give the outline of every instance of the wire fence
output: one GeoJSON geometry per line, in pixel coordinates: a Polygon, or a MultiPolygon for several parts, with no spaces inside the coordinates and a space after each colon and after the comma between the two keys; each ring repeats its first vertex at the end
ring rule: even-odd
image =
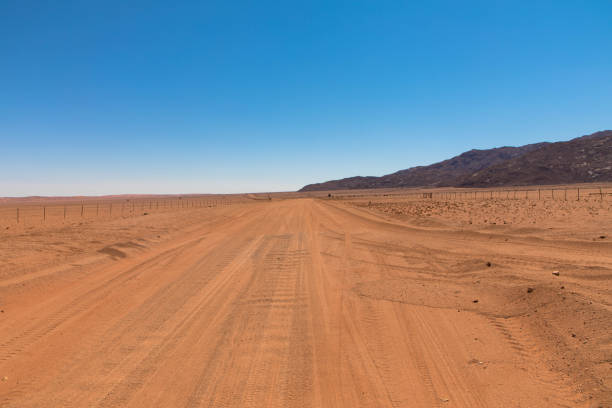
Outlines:
{"type": "Polygon", "coordinates": [[[244,202],[247,200],[222,198],[190,198],[182,197],[180,198],[137,199],[88,201],[77,202],[33,204],[7,205],[0,206],[0,226],[22,225],[32,225],[66,223],[98,218],[123,218],[141,216],[162,212],[181,211],[192,209],[198,209],[224,207],[244,202]]]}
{"type": "Polygon", "coordinates": [[[423,190],[408,192],[402,191],[383,193],[367,192],[351,194],[343,193],[328,193],[327,198],[330,199],[341,200],[372,197],[380,197],[399,198],[417,200],[450,201],[481,200],[505,199],[506,200],[526,200],[581,201],[591,201],[596,200],[603,201],[612,197],[612,187],[608,186],[599,186],[595,187],[558,187],[536,188],[512,189],[466,190],[446,189],[448,190],[423,190]]]}

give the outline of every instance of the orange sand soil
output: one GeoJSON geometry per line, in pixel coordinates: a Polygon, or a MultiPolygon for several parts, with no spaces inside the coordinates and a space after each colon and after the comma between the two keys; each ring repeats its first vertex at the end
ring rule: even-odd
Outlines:
{"type": "Polygon", "coordinates": [[[271,199],[247,199],[224,206],[191,207],[181,211],[160,211],[121,217],[97,217],[3,229],[0,236],[0,407],[509,407],[612,407],[612,246],[609,203],[522,203],[507,200],[463,202],[415,201],[375,196],[343,200],[275,195],[271,199]]]}

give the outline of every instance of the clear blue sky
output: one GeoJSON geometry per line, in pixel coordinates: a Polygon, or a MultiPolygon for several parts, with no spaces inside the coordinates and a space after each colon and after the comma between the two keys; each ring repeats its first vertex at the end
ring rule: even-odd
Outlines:
{"type": "Polygon", "coordinates": [[[48,1],[2,0],[0,8],[0,196],[126,193],[195,193],[293,190],[307,183],[355,175],[380,175],[417,165],[433,163],[470,149],[568,139],[612,126],[612,1],[338,1],[161,2],[153,1],[48,1]]]}

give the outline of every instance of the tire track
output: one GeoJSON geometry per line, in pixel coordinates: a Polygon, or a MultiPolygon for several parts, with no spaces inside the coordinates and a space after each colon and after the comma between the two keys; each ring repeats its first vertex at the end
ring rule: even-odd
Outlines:
{"type": "MultiPolygon", "coordinates": [[[[60,327],[67,324],[78,316],[86,313],[110,294],[131,280],[138,277],[147,271],[147,267],[151,267],[168,259],[172,260],[181,256],[183,252],[196,246],[204,238],[197,238],[179,247],[169,249],[125,271],[79,296],[46,319],[42,325],[36,325],[3,343],[2,347],[3,351],[2,360],[6,361],[31,347],[38,341],[45,337],[50,335],[60,327]]],[[[35,391],[40,393],[38,375],[34,374],[26,381],[22,381],[13,389],[9,393],[5,394],[0,402],[0,406],[11,406],[14,402],[21,401],[35,391]]],[[[70,372],[74,367],[83,362],[87,363],[87,356],[76,356],[62,372],[64,375],[70,372]]],[[[94,329],[92,337],[100,339],[102,333],[94,329]]],[[[89,355],[90,345],[86,345],[85,352],[89,355]]],[[[17,406],[23,406],[23,402],[19,402],[17,406]]]]}
{"type": "MultiPolygon", "coordinates": [[[[99,355],[120,355],[126,358],[105,359],[101,373],[109,374],[124,360],[139,350],[139,344],[150,340],[151,336],[136,333],[142,322],[147,322],[149,333],[154,333],[173,313],[161,312],[160,306],[172,299],[171,293],[189,286],[189,290],[203,282],[194,280],[194,274],[184,274],[180,280],[161,288],[143,304],[105,331],[95,327],[84,343],[79,354],[66,361],[60,375],[47,384],[46,388],[56,393],[59,388],[61,393],[68,392],[60,385],[70,378],[80,378],[75,374],[84,368],[88,375],[79,379],[80,387],[90,393],[101,383],[92,373],[89,361],[95,349],[99,355]]],[[[15,336],[22,341],[29,340],[28,347],[40,339],[51,334],[60,325],[67,324],[79,315],[83,315],[96,306],[104,303],[105,298],[132,280],[136,280],[147,274],[166,265],[175,263],[184,258],[186,253],[193,252],[206,237],[201,235],[168,249],[136,265],[89,290],[75,299],[52,316],[53,325],[38,325],[31,331],[25,331],[22,336],[15,336]]],[[[27,381],[22,381],[0,400],[3,406],[19,401],[32,392],[40,393],[40,389],[34,390],[34,385],[39,383],[38,376],[34,375],[27,381]]],[[[236,240],[231,237],[223,237],[230,242],[223,246],[223,250],[234,247],[236,240]]],[[[208,258],[198,260],[195,268],[202,268],[208,258]]],[[[65,398],[65,405],[73,407],[74,399],[65,398]]],[[[224,258],[216,267],[221,267],[230,260],[224,258]]],[[[7,344],[15,345],[15,339],[10,339],[7,344]]],[[[16,350],[24,350],[25,346],[16,350]]]]}
{"type": "Polygon", "coordinates": [[[184,247],[170,249],[142,263],[132,267],[126,271],[99,285],[74,299],[49,316],[41,323],[34,324],[28,329],[3,342],[0,346],[0,361],[6,361],[20,353],[29,347],[38,340],[54,331],[59,326],[67,322],[72,318],[90,308],[106,297],[114,290],[124,284],[128,281],[137,277],[146,271],[146,266],[152,266],[166,258],[177,258],[183,250],[196,245],[203,239],[201,238],[193,240],[184,247]]]}
{"type": "Polygon", "coordinates": [[[275,406],[279,404],[286,406],[308,406],[308,389],[312,383],[308,362],[312,362],[306,318],[308,309],[302,266],[309,255],[303,250],[290,250],[295,238],[289,234],[269,237],[271,248],[263,254],[262,260],[254,259],[253,275],[239,296],[240,301],[235,304],[229,319],[225,321],[221,330],[222,335],[205,365],[208,369],[202,373],[187,405],[191,407],[205,405],[218,407],[233,406],[275,406]],[[214,374],[234,366],[235,380],[218,382],[214,374]],[[292,391],[297,389],[305,391],[296,396],[292,391]]]}
{"type": "MultiPolygon", "coordinates": [[[[519,358],[522,365],[526,366],[528,370],[538,365],[538,357],[542,355],[542,350],[525,334],[521,332],[520,324],[517,319],[493,317],[486,317],[496,329],[504,338],[519,358]]],[[[577,394],[568,383],[560,374],[546,370],[539,370],[538,375],[533,378],[534,381],[540,384],[545,388],[554,390],[555,398],[555,402],[560,406],[577,406],[581,402],[577,394]],[[570,405],[566,405],[569,401],[570,405]]]]}
{"type": "MultiPolygon", "coordinates": [[[[175,348],[180,341],[184,339],[186,332],[197,323],[202,323],[200,313],[204,306],[211,302],[210,298],[204,297],[192,310],[188,312],[186,317],[173,328],[171,332],[158,337],[162,339],[159,343],[152,347],[144,359],[110,390],[100,402],[98,407],[112,407],[125,405],[135,393],[139,391],[148,378],[158,370],[160,361],[171,350],[175,348]]],[[[222,281],[226,285],[232,274],[227,272],[230,265],[234,271],[242,265],[243,260],[234,261],[239,254],[245,255],[250,252],[247,247],[253,245],[253,239],[247,241],[230,250],[211,270],[207,275],[195,280],[189,279],[183,284],[178,285],[177,293],[181,293],[181,301],[177,303],[169,303],[173,306],[164,312],[163,316],[169,318],[179,313],[179,309],[183,307],[189,300],[199,294],[219,275],[224,273],[229,276],[222,281]],[[185,292],[186,286],[194,289],[192,291],[185,292]]],[[[143,342],[153,337],[165,321],[157,325],[147,327],[153,330],[147,335],[140,335],[139,340],[143,342]]],[[[190,269],[199,272],[202,262],[201,261],[197,266],[190,269]]],[[[150,298],[154,301],[155,295],[150,298]]]]}

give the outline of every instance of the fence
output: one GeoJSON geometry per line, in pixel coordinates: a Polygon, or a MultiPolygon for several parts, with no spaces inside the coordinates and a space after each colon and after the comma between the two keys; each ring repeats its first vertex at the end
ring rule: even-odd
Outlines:
{"type": "Polygon", "coordinates": [[[612,187],[601,187],[556,187],[512,189],[468,190],[449,190],[423,191],[411,192],[401,191],[385,193],[376,193],[372,191],[366,193],[346,194],[329,194],[328,198],[338,200],[371,197],[405,198],[417,200],[452,201],[505,199],[542,200],[569,201],[567,200],[585,201],[598,200],[602,201],[612,197],[612,187]]]}
{"type": "Polygon", "coordinates": [[[0,206],[0,226],[7,227],[14,225],[36,225],[48,223],[59,223],[98,218],[123,218],[147,215],[154,213],[203,208],[223,207],[246,201],[239,199],[215,198],[184,198],[178,198],[107,200],[95,201],[89,200],[81,202],[52,203],[9,205],[0,206]]]}

